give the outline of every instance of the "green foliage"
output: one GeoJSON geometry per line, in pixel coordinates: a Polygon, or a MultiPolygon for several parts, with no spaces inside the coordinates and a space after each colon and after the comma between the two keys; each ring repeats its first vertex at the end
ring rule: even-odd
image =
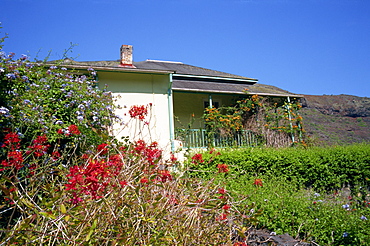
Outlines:
{"type": "Polygon", "coordinates": [[[256,148],[203,152],[192,156],[188,161],[189,171],[188,175],[192,177],[201,177],[205,179],[212,179],[226,188],[232,196],[237,197],[239,201],[239,210],[243,211],[248,204],[255,203],[255,209],[264,210],[258,218],[257,228],[266,228],[279,234],[289,233],[289,235],[308,241],[312,241],[322,245],[366,245],[370,240],[370,234],[368,230],[370,215],[369,167],[370,161],[370,145],[362,144],[355,145],[326,148],[292,148],[282,149],[256,148]],[[229,173],[215,173],[210,171],[216,167],[218,163],[225,163],[229,168],[229,173]]]}
{"type": "MultiPolygon", "coordinates": [[[[215,157],[207,153],[204,153],[204,164],[197,167],[198,169],[207,170],[216,163],[225,163],[229,165],[231,169],[236,171],[241,175],[252,176],[267,175],[283,177],[287,179],[295,178],[307,188],[313,187],[313,188],[327,191],[339,189],[345,186],[349,186],[353,187],[359,185],[366,187],[370,187],[370,155],[370,145],[364,144],[356,144],[358,145],[340,146],[325,148],[316,147],[308,148],[285,148],[281,149],[265,148],[252,148],[228,150],[222,150],[220,155],[215,157]]],[[[205,177],[203,172],[200,176],[205,177]]]]}

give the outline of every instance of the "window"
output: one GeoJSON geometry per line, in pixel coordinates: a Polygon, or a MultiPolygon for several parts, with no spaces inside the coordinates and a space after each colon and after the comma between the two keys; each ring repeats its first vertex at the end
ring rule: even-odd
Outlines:
{"type": "MultiPolygon", "coordinates": [[[[212,107],[215,108],[219,108],[220,103],[217,101],[212,101],[212,107]]],[[[204,108],[208,108],[210,106],[210,102],[208,101],[204,101],[204,108]]]]}

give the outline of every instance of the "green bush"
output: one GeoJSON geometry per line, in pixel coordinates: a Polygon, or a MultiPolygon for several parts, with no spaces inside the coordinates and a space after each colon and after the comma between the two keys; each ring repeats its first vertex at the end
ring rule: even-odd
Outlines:
{"type": "Polygon", "coordinates": [[[203,153],[204,162],[200,166],[188,161],[189,168],[199,170],[203,172],[192,173],[192,176],[207,177],[207,170],[214,168],[219,163],[226,163],[234,171],[241,175],[245,175],[248,177],[263,175],[277,176],[286,178],[287,180],[296,179],[303,185],[308,188],[313,188],[327,191],[339,189],[345,186],[360,186],[369,187],[370,183],[370,144],[357,144],[356,145],[342,146],[323,148],[324,147],[301,148],[284,148],[280,149],[268,148],[255,148],[224,150],[220,150],[220,155],[216,156],[207,152],[203,153]]]}

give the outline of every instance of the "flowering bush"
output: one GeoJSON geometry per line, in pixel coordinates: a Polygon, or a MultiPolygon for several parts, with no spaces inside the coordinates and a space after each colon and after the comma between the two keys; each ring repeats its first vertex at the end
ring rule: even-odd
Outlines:
{"type": "MultiPolygon", "coordinates": [[[[301,106],[296,98],[291,102],[275,101],[277,100],[257,95],[253,95],[249,97],[237,100],[235,104],[230,106],[225,106],[217,108],[206,108],[203,117],[206,128],[208,132],[208,137],[211,141],[217,135],[223,135],[230,138],[240,131],[245,129],[253,131],[259,138],[261,143],[267,146],[284,147],[299,143],[305,145],[304,138],[303,120],[298,112],[301,106]]],[[[229,145],[230,143],[225,143],[229,145]]]]}
{"type": "MultiPolygon", "coordinates": [[[[245,213],[240,212],[226,189],[210,182],[205,182],[198,179],[185,179],[172,174],[170,170],[176,159],[164,160],[156,143],[147,144],[142,139],[129,144],[116,146],[109,144],[99,145],[96,150],[76,160],[76,164],[68,168],[59,167],[53,182],[40,182],[40,175],[48,175],[49,171],[29,176],[29,184],[26,188],[19,179],[2,177],[0,187],[4,196],[2,214],[11,211],[18,213],[17,217],[9,216],[10,220],[14,218],[16,222],[3,225],[0,231],[0,237],[9,244],[44,244],[52,242],[52,244],[88,244],[97,245],[109,243],[123,245],[148,244],[175,245],[230,244],[237,241],[232,233],[232,228],[242,229],[247,222],[245,213]]],[[[17,135],[8,134],[7,148],[19,148],[17,135]]],[[[32,143],[45,146],[48,138],[39,136],[32,143]]],[[[35,155],[41,148],[30,148],[33,152],[27,153],[35,159],[43,158],[43,155],[35,155]]],[[[52,166],[53,158],[43,159],[52,166]]]]}
{"type": "MultiPolygon", "coordinates": [[[[69,70],[63,66],[62,60],[53,63],[39,62],[31,62],[27,56],[23,55],[16,60],[14,53],[6,54],[0,46],[0,139],[4,139],[6,132],[16,133],[24,145],[30,145],[34,136],[46,136],[50,144],[59,144],[58,151],[68,151],[72,149],[83,152],[95,144],[107,140],[109,128],[118,118],[114,113],[115,107],[111,93],[105,89],[99,91],[95,77],[96,73],[92,68],[84,72],[69,70]]],[[[44,149],[36,151],[35,154],[39,154],[44,149]]],[[[4,157],[6,153],[2,152],[0,156],[4,157]]]]}

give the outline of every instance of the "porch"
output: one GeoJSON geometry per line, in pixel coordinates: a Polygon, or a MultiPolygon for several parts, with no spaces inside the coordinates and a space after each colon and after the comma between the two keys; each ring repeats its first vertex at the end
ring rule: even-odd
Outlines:
{"type": "Polygon", "coordinates": [[[233,147],[253,147],[257,146],[259,142],[257,137],[252,131],[248,130],[244,130],[236,132],[231,135],[220,134],[222,133],[211,134],[206,131],[206,129],[181,129],[176,132],[175,139],[181,140],[185,148],[197,148],[216,147],[220,148],[233,147]]]}

